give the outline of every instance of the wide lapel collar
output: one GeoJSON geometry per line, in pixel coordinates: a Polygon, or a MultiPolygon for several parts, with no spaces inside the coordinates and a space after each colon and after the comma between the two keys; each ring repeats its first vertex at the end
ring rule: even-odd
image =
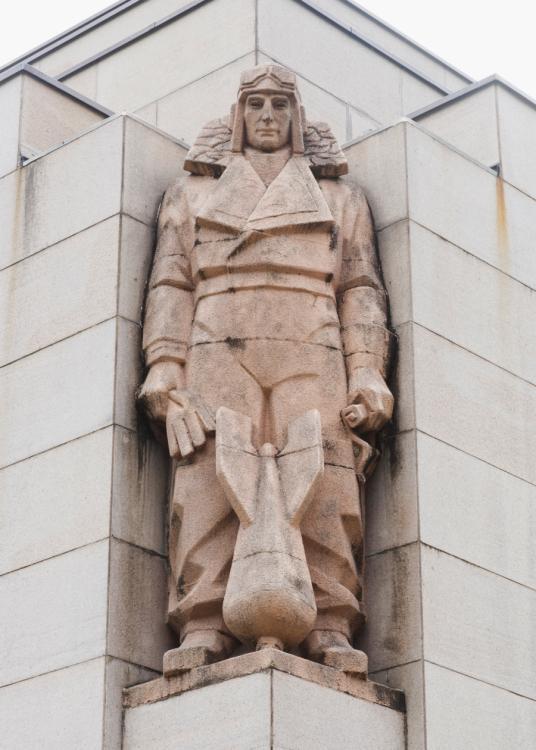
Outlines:
{"type": "Polygon", "coordinates": [[[266,187],[254,169],[244,156],[237,154],[232,159],[222,175],[217,181],[216,187],[202,207],[196,218],[199,224],[220,227],[241,232],[249,217],[254,210],[266,191],[266,187]]]}
{"type": "Polygon", "coordinates": [[[334,220],[329,207],[305,159],[299,156],[290,158],[280,173],[269,186],[250,215],[245,228],[260,231],[306,224],[320,224],[334,225],[334,220]]]}

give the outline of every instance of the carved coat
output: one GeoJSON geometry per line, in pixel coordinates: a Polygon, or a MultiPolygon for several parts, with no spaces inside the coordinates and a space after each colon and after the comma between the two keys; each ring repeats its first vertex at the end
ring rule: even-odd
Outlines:
{"type": "Polygon", "coordinates": [[[148,296],[143,339],[147,366],[164,359],[185,363],[189,348],[209,342],[258,338],[323,344],[344,354],[350,389],[356,367],[375,367],[385,376],[389,347],[386,297],[379,270],[370,210],[361,189],[340,179],[315,179],[305,157],[292,156],[268,189],[245,156],[235,154],[221,177],[191,175],[169,188],[164,197],[158,223],[158,242],[148,296]],[[235,296],[239,291],[243,315],[237,315],[235,296]],[[289,294],[302,302],[288,306],[289,294]],[[274,290],[283,293],[283,297],[274,296],[274,290]]]}

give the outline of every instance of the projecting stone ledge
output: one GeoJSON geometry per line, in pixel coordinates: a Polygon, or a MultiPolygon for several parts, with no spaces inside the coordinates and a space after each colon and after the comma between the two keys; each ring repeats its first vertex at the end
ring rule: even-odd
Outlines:
{"type": "Polygon", "coordinates": [[[325,750],[401,750],[405,748],[405,705],[403,693],[276,650],[267,649],[195,669],[169,679],[161,678],[124,690],[125,721],[123,750],[267,750],[309,750],[313,746],[325,750]]]}

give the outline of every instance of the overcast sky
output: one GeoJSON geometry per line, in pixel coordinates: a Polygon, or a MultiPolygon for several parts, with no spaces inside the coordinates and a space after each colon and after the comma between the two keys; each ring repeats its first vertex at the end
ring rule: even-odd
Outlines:
{"type": "MultiPolygon", "coordinates": [[[[362,5],[425,47],[476,79],[498,73],[536,99],[536,55],[535,51],[536,3],[532,0],[445,0],[363,0],[362,5]]],[[[35,46],[111,4],[100,0],[14,0],[3,3],[0,12],[0,64],[6,63],[35,46]]],[[[335,9],[338,1],[333,0],[335,9]]]]}

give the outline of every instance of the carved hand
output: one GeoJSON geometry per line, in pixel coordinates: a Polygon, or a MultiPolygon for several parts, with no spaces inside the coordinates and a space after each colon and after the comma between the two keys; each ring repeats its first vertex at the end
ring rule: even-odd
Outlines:
{"type": "Polygon", "coordinates": [[[349,405],[342,413],[343,418],[349,428],[358,430],[360,433],[377,432],[392,418],[394,399],[380,372],[373,368],[358,368],[352,375],[350,381],[350,392],[348,398],[349,405]],[[352,405],[357,405],[359,409],[352,408],[352,405]]]}
{"type": "Polygon", "coordinates": [[[138,394],[138,398],[148,416],[154,421],[164,423],[166,419],[169,402],[169,395],[171,390],[184,387],[184,377],[182,364],[172,361],[161,361],[152,365],[145,381],[138,394]]]}
{"type": "Polygon", "coordinates": [[[169,391],[169,399],[166,418],[166,429],[169,452],[172,457],[178,459],[191,455],[196,449],[204,444],[206,440],[205,434],[214,431],[216,427],[215,421],[209,410],[195,394],[185,389],[169,391]]]}

